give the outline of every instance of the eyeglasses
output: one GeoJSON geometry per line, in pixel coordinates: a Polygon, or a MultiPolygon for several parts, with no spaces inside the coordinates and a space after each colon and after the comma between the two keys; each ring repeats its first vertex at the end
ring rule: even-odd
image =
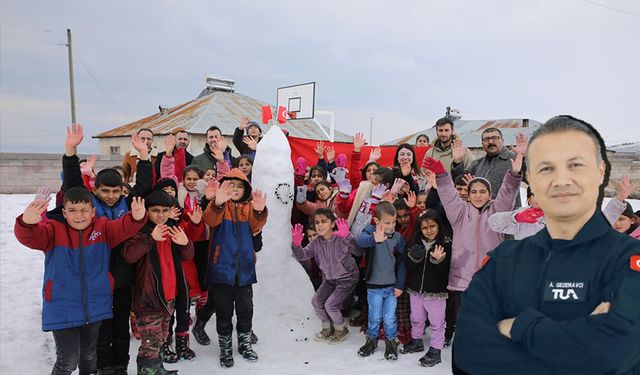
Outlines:
{"type": "Polygon", "coordinates": [[[490,137],[482,138],[482,142],[485,143],[487,143],[491,141],[495,142],[496,141],[502,138],[499,136],[492,136],[490,137]]]}

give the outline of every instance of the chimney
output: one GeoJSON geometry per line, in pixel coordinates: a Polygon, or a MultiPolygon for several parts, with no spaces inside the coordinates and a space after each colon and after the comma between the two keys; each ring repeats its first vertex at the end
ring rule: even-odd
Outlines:
{"type": "Polygon", "coordinates": [[[158,108],[159,108],[159,112],[163,117],[168,115],[169,111],[169,107],[161,105],[159,105],[158,108]]]}
{"type": "Polygon", "coordinates": [[[222,78],[211,75],[206,75],[206,91],[211,91],[234,92],[235,90],[234,85],[236,84],[234,80],[222,78]]]}

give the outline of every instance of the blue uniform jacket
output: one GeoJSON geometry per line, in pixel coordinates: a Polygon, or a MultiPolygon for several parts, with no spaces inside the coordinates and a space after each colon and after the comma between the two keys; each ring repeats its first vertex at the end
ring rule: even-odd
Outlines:
{"type": "Polygon", "coordinates": [[[546,228],[531,237],[518,241],[506,241],[489,254],[490,258],[484,267],[476,273],[464,295],[457,326],[454,349],[457,366],[473,374],[640,374],[640,241],[614,231],[600,212],[596,212],[571,241],[551,239],[546,228]],[[515,317],[510,339],[500,334],[497,328],[497,321],[515,317]],[[591,316],[591,312],[602,302],[611,302],[611,308],[608,313],[591,316]]]}

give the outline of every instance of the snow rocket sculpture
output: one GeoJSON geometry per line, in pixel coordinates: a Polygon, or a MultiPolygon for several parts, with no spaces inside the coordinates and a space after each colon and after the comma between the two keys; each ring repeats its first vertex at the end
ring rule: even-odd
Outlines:
{"type": "Polygon", "coordinates": [[[277,126],[272,126],[257,146],[256,154],[252,174],[252,185],[254,189],[259,189],[267,194],[268,221],[263,230],[263,250],[256,255],[257,261],[256,269],[258,281],[254,288],[254,318],[255,330],[261,341],[280,340],[286,338],[279,336],[284,333],[288,339],[303,339],[310,336],[317,327],[309,327],[310,323],[316,321],[311,302],[314,291],[309,278],[300,264],[292,257],[291,242],[291,212],[294,202],[294,173],[290,155],[290,146],[282,130],[277,126]],[[278,333],[278,337],[268,338],[270,332],[278,333]],[[275,331],[273,325],[279,326],[275,331]],[[269,322],[267,327],[265,320],[269,322]]]}

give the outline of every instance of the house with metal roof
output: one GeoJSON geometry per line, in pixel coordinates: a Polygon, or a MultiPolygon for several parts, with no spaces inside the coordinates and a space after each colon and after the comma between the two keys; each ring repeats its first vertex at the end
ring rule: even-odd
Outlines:
{"type": "MultiPolygon", "coordinates": [[[[207,85],[196,99],[170,108],[161,106],[157,113],[141,119],[98,134],[92,137],[99,140],[100,154],[105,155],[123,155],[131,149],[130,136],[142,128],[147,128],[152,130],[154,134],[154,146],[159,152],[164,150],[164,139],[166,135],[174,133],[178,130],[187,130],[191,135],[189,151],[195,155],[200,154],[204,148],[206,131],[210,126],[214,125],[220,128],[222,133],[228,140],[229,146],[233,147],[231,140],[234,131],[243,116],[248,116],[252,119],[261,122],[261,107],[268,104],[262,101],[235,92],[233,81],[208,76],[207,85]]],[[[319,127],[323,127],[327,134],[330,129],[321,125],[313,120],[289,120],[281,126],[288,131],[291,136],[309,139],[329,140],[319,127]]],[[[342,142],[351,142],[352,136],[335,130],[335,141],[342,142]]],[[[261,127],[265,133],[272,125],[261,124],[261,127]]]]}
{"type": "MultiPolygon", "coordinates": [[[[472,150],[482,149],[481,135],[484,130],[488,128],[497,128],[502,132],[505,146],[515,144],[515,140],[516,134],[521,132],[530,138],[533,132],[543,124],[535,120],[525,119],[480,120],[463,120],[459,119],[454,121],[454,130],[458,137],[460,137],[464,145],[472,150]]],[[[426,134],[432,143],[437,139],[435,126],[430,128],[415,132],[400,138],[395,139],[384,144],[385,145],[398,145],[404,143],[415,144],[417,136],[421,134],[426,134]]]]}

